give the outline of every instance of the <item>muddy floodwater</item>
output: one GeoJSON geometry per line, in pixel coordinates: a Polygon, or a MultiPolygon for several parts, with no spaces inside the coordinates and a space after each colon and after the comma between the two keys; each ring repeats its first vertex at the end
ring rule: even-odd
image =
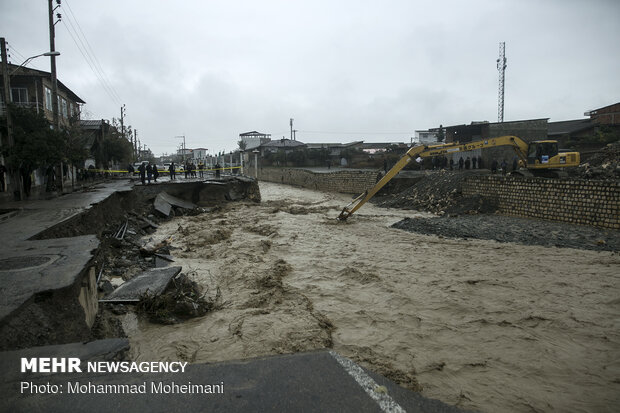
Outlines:
{"type": "Polygon", "coordinates": [[[156,240],[168,239],[178,264],[212,296],[220,290],[223,309],[177,325],[155,325],[129,314],[124,321],[135,360],[187,360],[193,362],[211,362],[318,349],[328,347],[401,384],[448,403],[486,412],[529,411],[613,412],[620,406],[620,256],[613,252],[524,245],[477,239],[462,240],[408,232],[389,227],[403,218],[426,216],[412,211],[380,208],[367,204],[344,224],[334,219],[350,197],[261,182],[262,203],[229,203],[219,210],[195,216],[176,218],[162,225],[153,236],[156,240]]]}

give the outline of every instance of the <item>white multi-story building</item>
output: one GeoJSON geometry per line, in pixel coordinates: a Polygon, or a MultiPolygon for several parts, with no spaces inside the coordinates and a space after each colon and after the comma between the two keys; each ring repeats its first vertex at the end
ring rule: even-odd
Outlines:
{"type": "Polygon", "coordinates": [[[432,132],[427,130],[416,130],[415,133],[415,139],[413,143],[424,144],[428,144],[437,143],[438,141],[436,132],[432,132]]]}

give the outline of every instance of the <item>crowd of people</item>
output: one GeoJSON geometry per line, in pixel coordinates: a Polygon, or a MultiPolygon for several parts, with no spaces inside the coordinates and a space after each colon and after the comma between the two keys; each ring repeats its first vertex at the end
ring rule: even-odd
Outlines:
{"type": "MultiPolygon", "coordinates": [[[[475,169],[485,169],[484,159],[480,156],[466,156],[464,159],[461,155],[456,162],[454,157],[449,159],[445,156],[438,156],[431,158],[432,169],[466,170],[475,169]]],[[[494,175],[500,170],[502,174],[506,175],[508,171],[508,164],[505,158],[500,163],[497,159],[493,159],[490,166],[491,171],[494,175]]],[[[517,157],[515,156],[512,162],[512,171],[517,171],[520,165],[517,157]]],[[[422,158],[417,158],[416,161],[420,164],[422,164],[422,158]]],[[[387,169],[386,162],[384,162],[384,168],[387,169]]]]}
{"type": "MultiPolygon", "coordinates": [[[[138,168],[138,172],[143,185],[151,183],[151,180],[156,183],[160,173],[157,166],[147,161],[142,163],[138,168]]],[[[195,178],[204,178],[204,172],[207,170],[205,164],[201,161],[196,165],[190,161],[185,163],[183,171],[186,179],[195,178]]],[[[174,163],[171,163],[168,168],[168,172],[171,180],[176,180],[177,168],[174,163]]],[[[214,166],[216,179],[220,177],[222,168],[218,163],[214,166]]],[[[134,169],[132,165],[129,165],[127,169],[130,176],[134,173],[134,169]]]]}

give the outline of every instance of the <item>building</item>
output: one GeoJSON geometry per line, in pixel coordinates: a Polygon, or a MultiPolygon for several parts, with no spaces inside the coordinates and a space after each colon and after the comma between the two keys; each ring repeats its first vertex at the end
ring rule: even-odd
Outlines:
{"type": "Polygon", "coordinates": [[[607,143],[608,139],[615,140],[620,132],[620,103],[610,105],[596,109],[587,111],[583,114],[589,118],[553,122],[549,122],[548,127],[548,137],[559,141],[561,145],[568,146],[576,145],[584,149],[593,149],[607,143]]]}
{"type": "Polygon", "coordinates": [[[548,137],[551,139],[557,140],[563,143],[571,142],[577,140],[589,139],[595,135],[596,124],[590,119],[578,119],[576,120],[572,120],[553,122],[548,122],[548,137]]]}
{"type": "Polygon", "coordinates": [[[416,130],[415,133],[413,144],[420,144],[425,145],[430,144],[434,144],[438,143],[438,135],[437,137],[438,130],[416,130]]]}
{"type": "Polygon", "coordinates": [[[80,127],[83,131],[83,135],[85,140],[85,145],[90,152],[90,154],[93,156],[85,161],[85,167],[87,168],[91,166],[98,168],[102,168],[103,150],[103,142],[104,138],[112,133],[116,129],[106,120],[102,119],[100,120],[80,120],[80,127]]]}
{"type": "MultiPolygon", "coordinates": [[[[546,139],[548,135],[548,118],[541,118],[537,119],[523,120],[500,122],[476,121],[466,124],[443,127],[445,136],[445,142],[450,143],[455,142],[464,143],[491,138],[509,135],[516,136],[527,142],[537,140],[546,139]]],[[[465,152],[460,152],[455,155],[446,155],[457,163],[460,157],[467,158],[482,157],[484,164],[488,166],[494,160],[500,162],[504,159],[510,164],[515,155],[514,150],[507,146],[500,147],[481,149],[465,152]]],[[[438,132],[439,128],[435,128],[428,131],[438,132]]]]}
{"type": "Polygon", "coordinates": [[[240,141],[245,144],[244,150],[252,150],[262,145],[271,141],[270,134],[261,133],[256,131],[241,133],[239,136],[240,141]]]}
{"type": "MultiPolygon", "coordinates": [[[[10,80],[11,98],[12,103],[22,107],[30,107],[43,114],[51,123],[53,122],[52,101],[52,90],[51,73],[35,69],[8,64],[8,68],[10,80]]],[[[79,120],[81,111],[81,106],[85,102],[58,79],[58,94],[57,92],[59,122],[60,126],[68,127],[71,121],[79,120]]],[[[0,106],[0,110],[4,110],[6,101],[4,94],[4,89],[2,88],[1,94],[2,103],[0,106]]],[[[1,73],[0,78],[3,80],[1,73]]]]}
{"type": "Polygon", "coordinates": [[[591,121],[597,125],[620,126],[620,102],[600,108],[584,112],[584,116],[589,116],[591,121]]]}
{"type": "Polygon", "coordinates": [[[283,138],[282,139],[270,141],[260,145],[258,148],[263,156],[267,153],[272,153],[282,151],[288,153],[306,148],[306,144],[300,141],[283,138]]]}
{"type": "Polygon", "coordinates": [[[208,149],[204,148],[195,148],[191,150],[192,158],[194,164],[197,165],[201,163],[205,164],[208,157],[207,151],[208,153],[208,149]]]}
{"type": "MultiPolygon", "coordinates": [[[[31,108],[45,117],[51,125],[54,120],[52,102],[52,84],[50,72],[19,66],[7,63],[8,78],[10,96],[5,96],[5,87],[0,88],[0,116],[4,116],[8,102],[24,108],[31,108]]],[[[85,103],[80,97],[57,79],[58,121],[60,128],[69,128],[74,122],[79,121],[81,110],[81,105],[85,103]]],[[[62,168],[60,164],[47,169],[54,171],[59,188],[63,189],[65,184],[71,181],[75,174],[74,170],[66,165],[62,168]]],[[[42,188],[36,189],[46,185],[46,172],[42,167],[31,172],[28,177],[36,193],[42,188]]],[[[12,177],[7,173],[7,185],[9,192],[16,191],[19,187],[15,182],[11,182],[12,177]]],[[[1,147],[8,144],[6,134],[1,139],[1,147]]],[[[4,84],[4,76],[0,70],[0,82],[4,84]]]]}

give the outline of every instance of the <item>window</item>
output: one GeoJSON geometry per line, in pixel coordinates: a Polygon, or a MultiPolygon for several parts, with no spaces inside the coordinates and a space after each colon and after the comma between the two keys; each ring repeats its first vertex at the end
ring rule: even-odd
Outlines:
{"type": "Polygon", "coordinates": [[[11,92],[12,102],[17,104],[24,103],[28,103],[28,92],[26,88],[11,88],[11,92]]]}
{"type": "Polygon", "coordinates": [[[52,92],[49,88],[45,87],[45,108],[50,111],[52,111],[52,92]]]}
{"type": "Polygon", "coordinates": [[[68,118],[68,104],[66,99],[62,98],[61,101],[61,111],[62,115],[64,118],[68,118]]]}

